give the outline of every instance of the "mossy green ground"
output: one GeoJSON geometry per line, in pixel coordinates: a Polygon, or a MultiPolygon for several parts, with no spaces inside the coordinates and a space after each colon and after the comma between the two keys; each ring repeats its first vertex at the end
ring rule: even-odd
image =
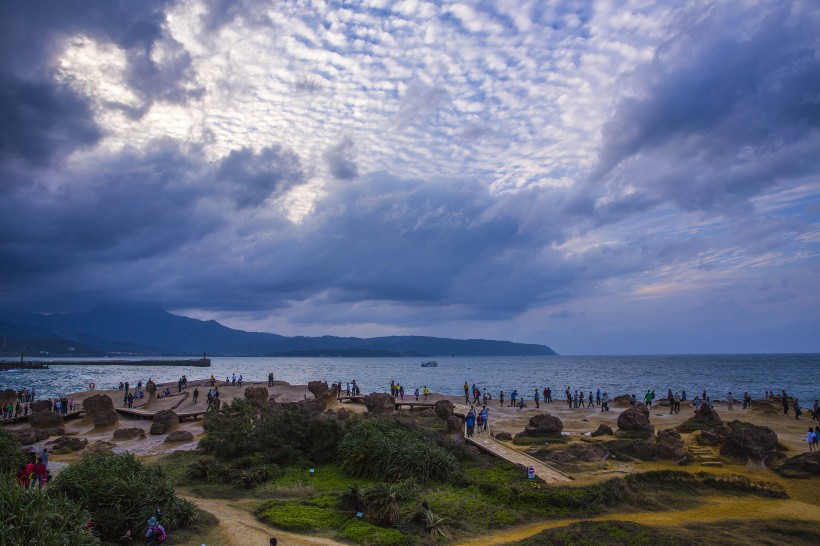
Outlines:
{"type": "MultiPolygon", "coordinates": [[[[697,492],[708,491],[713,494],[783,497],[783,489],[776,484],[756,482],[744,477],[667,471],[652,472],[579,487],[551,487],[537,480],[527,480],[519,468],[482,456],[463,462],[464,469],[457,483],[433,482],[419,485],[418,501],[426,501],[433,512],[447,518],[448,535],[455,541],[521,524],[548,519],[653,510],[679,510],[697,504],[697,492]]],[[[336,465],[316,466],[313,473],[302,467],[285,467],[272,479],[251,489],[235,484],[188,483],[186,488],[195,495],[216,498],[258,498],[257,517],[283,530],[330,537],[358,544],[416,544],[430,541],[417,533],[378,525],[371,521],[357,519],[352,510],[341,508],[339,498],[345,489],[354,484],[365,490],[377,481],[349,477],[336,465]]],[[[200,454],[179,452],[168,455],[162,460],[171,475],[186,483],[185,470],[200,454]]]]}

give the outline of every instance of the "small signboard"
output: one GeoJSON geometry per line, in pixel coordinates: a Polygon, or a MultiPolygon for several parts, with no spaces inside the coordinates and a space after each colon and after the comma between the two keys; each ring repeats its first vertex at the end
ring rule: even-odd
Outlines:
{"type": "Polygon", "coordinates": [[[314,472],[315,474],[315,470],[314,468],[310,468],[309,471],[309,473],[313,474],[314,472]]]}
{"type": "Polygon", "coordinates": [[[535,468],[534,466],[528,466],[527,469],[527,476],[529,479],[533,479],[536,477],[536,473],[535,468]]]}

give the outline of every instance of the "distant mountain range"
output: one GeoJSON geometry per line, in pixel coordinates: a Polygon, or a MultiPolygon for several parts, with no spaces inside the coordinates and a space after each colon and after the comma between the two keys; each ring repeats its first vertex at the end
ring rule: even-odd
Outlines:
{"type": "Polygon", "coordinates": [[[166,355],[258,356],[507,356],[552,355],[557,354],[546,345],[528,344],[479,339],[462,340],[421,336],[395,336],[367,338],[324,336],[318,337],[287,337],[271,333],[249,332],[230,328],[212,320],[206,321],[175,315],[157,307],[141,306],[110,306],[87,312],[61,313],[47,315],[13,311],[0,311],[0,356],[16,356],[23,352],[29,357],[47,356],[97,356],[111,354],[166,355]]]}

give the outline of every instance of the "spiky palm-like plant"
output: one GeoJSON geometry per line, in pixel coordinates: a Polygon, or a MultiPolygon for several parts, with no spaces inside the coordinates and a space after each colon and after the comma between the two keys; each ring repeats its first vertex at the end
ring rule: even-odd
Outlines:
{"type": "Polygon", "coordinates": [[[401,517],[401,502],[404,498],[405,493],[403,488],[400,484],[388,483],[378,483],[367,490],[365,497],[370,517],[377,521],[389,525],[394,525],[400,521],[401,517]]]}

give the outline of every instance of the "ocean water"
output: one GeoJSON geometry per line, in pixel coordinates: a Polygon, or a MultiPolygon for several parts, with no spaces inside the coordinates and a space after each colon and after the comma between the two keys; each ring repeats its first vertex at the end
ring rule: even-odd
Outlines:
{"type": "Polygon", "coordinates": [[[659,397],[664,397],[668,389],[685,390],[690,399],[704,390],[714,399],[723,399],[730,390],[737,399],[747,390],[754,398],[762,398],[765,390],[785,390],[789,395],[798,397],[804,406],[810,406],[820,395],[820,385],[816,380],[820,365],[820,354],[742,354],[735,355],[550,356],[540,357],[438,357],[438,368],[421,368],[422,358],[325,358],[213,357],[211,367],[54,366],[46,370],[0,371],[0,389],[34,387],[40,398],[84,390],[93,382],[100,388],[117,388],[119,381],[129,381],[132,385],[150,378],[157,382],[174,382],[184,373],[190,379],[204,379],[212,374],[222,381],[233,373],[242,374],[246,381],[264,381],[271,372],[279,379],[294,384],[305,384],[311,380],[340,381],[344,383],[356,379],[363,393],[388,390],[391,379],[403,385],[407,393],[426,385],[432,392],[461,396],[464,382],[488,389],[496,399],[501,389],[507,397],[516,388],[521,396],[530,397],[536,388],[551,387],[554,397],[561,398],[566,387],[586,391],[600,388],[613,396],[627,393],[640,395],[653,388],[659,397]]]}

